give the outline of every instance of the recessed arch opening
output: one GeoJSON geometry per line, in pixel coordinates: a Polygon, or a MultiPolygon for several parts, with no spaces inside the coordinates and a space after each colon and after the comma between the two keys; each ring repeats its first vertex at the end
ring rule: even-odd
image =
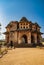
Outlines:
{"type": "Polygon", "coordinates": [[[34,35],[31,35],[31,42],[32,44],[35,43],[34,35]]]}
{"type": "Polygon", "coordinates": [[[27,35],[24,34],[22,37],[22,43],[27,43],[27,35]]]}

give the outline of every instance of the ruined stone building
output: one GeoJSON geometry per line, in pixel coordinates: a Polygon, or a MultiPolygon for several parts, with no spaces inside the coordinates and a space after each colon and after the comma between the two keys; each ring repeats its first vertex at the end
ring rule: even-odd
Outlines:
{"type": "Polygon", "coordinates": [[[27,17],[22,17],[20,21],[19,22],[17,21],[11,21],[6,27],[6,32],[4,33],[5,35],[6,43],[11,43],[11,42],[15,44],[22,44],[20,43],[26,44],[30,44],[30,45],[34,43],[37,44],[41,42],[41,36],[42,32],[41,34],[40,29],[41,28],[37,23],[33,23],[30,21],[25,18],[27,17]]]}

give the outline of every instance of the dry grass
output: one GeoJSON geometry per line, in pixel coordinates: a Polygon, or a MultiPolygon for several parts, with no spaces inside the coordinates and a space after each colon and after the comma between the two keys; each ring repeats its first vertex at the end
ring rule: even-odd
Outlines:
{"type": "Polygon", "coordinates": [[[8,53],[1,58],[0,61],[0,65],[44,65],[44,49],[34,48],[14,48],[16,49],[8,50],[8,53]]]}

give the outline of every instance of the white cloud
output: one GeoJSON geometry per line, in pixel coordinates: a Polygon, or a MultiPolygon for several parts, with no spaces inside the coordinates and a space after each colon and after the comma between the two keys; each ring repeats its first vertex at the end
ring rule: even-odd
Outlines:
{"type": "Polygon", "coordinates": [[[0,33],[1,31],[0,39],[5,39],[5,35],[3,33],[5,30],[5,20],[4,13],[2,7],[0,7],[0,22],[2,26],[1,27],[0,33]]]}

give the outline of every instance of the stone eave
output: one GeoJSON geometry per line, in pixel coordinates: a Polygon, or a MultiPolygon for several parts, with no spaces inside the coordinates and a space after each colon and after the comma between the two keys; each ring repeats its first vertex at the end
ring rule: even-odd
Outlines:
{"type": "Polygon", "coordinates": [[[19,29],[16,31],[31,31],[31,29],[19,29]]]}
{"type": "Polygon", "coordinates": [[[33,30],[35,31],[32,31],[32,33],[44,34],[44,33],[40,32],[37,31],[37,30],[33,30]]]}
{"type": "Polygon", "coordinates": [[[16,30],[13,31],[12,29],[10,32],[15,32],[16,30]]]}
{"type": "Polygon", "coordinates": [[[31,31],[31,29],[19,29],[15,30],[11,30],[10,32],[21,31],[31,31]]]}
{"type": "Polygon", "coordinates": [[[5,32],[2,34],[9,34],[9,32],[5,32]]]}
{"type": "Polygon", "coordinates": [[[37,33],[37,30],[33,30],[30,32],[34,33],[37,33]]]}
{"type": "Polygon", "coordinates": [[[40,32],[37,33],[40,34],[44,34],[44,33],[40,32]]]}

